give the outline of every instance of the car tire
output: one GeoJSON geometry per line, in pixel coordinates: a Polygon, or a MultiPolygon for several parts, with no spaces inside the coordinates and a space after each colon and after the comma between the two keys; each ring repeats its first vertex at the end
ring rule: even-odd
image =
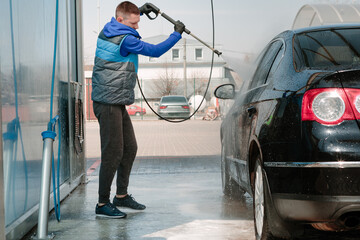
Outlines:
{"type": "Polygon", "coordinates": [[[263,169],[262,161],[259,155],[256,158],[254,173],[254,180],[252,184],[253,192],[254,225],[255,229],[255,234],[256,240],[262,240],[269,239],[273,240],[280,239],[292,239],[299,236],[303,235],[304,231],[303,225],[286,222],[280,218],[273,204],[266,174],[263,169]]]}
{"type": "Polygon", "coordinates": [[[221,169],[222,185],[222,189],[224,194],[232,198],[242,198],[245,193],[235,181],[231,177],[229,173],[229,167],[227,162],[225,158],[226,154],[225,149],[225,147],[222,143],[221,158],[221,169]]]}
{"type": "Polygon", "coordinates": [[[264,179],[263,170],[261,162],[259,155],[256,160],[255,167],[255,175],[253,187],[253,198],[254,220],[255,234],[256,240],[262,240],[273,239],[269,230],[267,214],[268,202],[265,195],[266,187],[264,179]]]}
{"type": "Polygon", "coordinates": [[[135,115],[136,116],[140,116],[141,115],[140,112],[136,112],[135,115]]]}

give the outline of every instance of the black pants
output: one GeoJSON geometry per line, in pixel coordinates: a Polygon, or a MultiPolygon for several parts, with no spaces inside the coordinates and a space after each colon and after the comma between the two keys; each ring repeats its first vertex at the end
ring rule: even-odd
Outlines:
{"type": "Polygon", "coordinates": [[[116,183],[117,187],[116,194],[123,195],[127,194],[127,190],[129,182],[129,178],[134,159],[135,159],[137,150],[137,144],[131,120],[124,105],[110,105],[94,102],[93,105],[95,114],[97,118],[100,126],[101,148],[101,161],[99,177],[99,196],[98,203],[108,203],[110,200],[111,185],[116,171],[117,171],[117,179],[116,183]]]}

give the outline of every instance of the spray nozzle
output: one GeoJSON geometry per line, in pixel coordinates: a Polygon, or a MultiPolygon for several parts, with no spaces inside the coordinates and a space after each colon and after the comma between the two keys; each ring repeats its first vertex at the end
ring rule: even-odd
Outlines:
{"type": "Polygon", "coordinates": [[[223,53],[219,51],[215,49],[214,48],[214,53],[218,55],[220,58],[220,55],[223,53]]]}

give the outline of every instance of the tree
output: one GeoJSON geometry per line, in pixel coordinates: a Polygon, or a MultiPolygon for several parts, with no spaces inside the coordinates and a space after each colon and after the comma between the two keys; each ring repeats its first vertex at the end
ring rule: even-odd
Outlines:
{"type": "Polygon", "coordinates": [[[159,97],[169,95],[178,95],[179,93],[179,87],[178,89],[179,83],[179,79],[173,71],[169,69],[167,62],[164,66],[165,72],[165,73],[159,75],[159,79],[154,81],[151,87],[152,91],[156,94],[155,95],[159,97]]]}
{"type": "Polygon", "coordinates": [[[195,95],[203,95],[205,92],[208,80],[208,79],[204,73],[200,71],[196,71],[191,74],[190,79],[188,79],[188,85],[190,89],[189,94],[190,92],[194,94],[194,90],[195,91],[195,95]],[[195,85],[194,87],[194,83],[195,81],[195,85]]]}
{"type": "MultiPolygon", "coordinates": [[[[209,80],[205,73],[200,71],[195,71],[197,72],[193,72],[187,80],[187,84],[188,88],[187,93],[188,91],[188,97],[192,96],[193,95],[204,95],[206,90],[207,85],[209,80]]],[[[209,89],[206,95],[206,99],[209,100],[211,95],[210,89],[209,89]]]]}

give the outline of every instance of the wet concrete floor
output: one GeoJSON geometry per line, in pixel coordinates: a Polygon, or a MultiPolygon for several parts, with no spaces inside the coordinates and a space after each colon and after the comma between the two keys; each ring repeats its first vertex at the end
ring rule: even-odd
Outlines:
{"type": "MultiPolygon", "coordinates": [[[[130,187],[129,192],[140,202],[147,206],[146,210],[140,211],[119,208],[128,214],[127,219],[108,219],[97,217],[94,212],[96,203],[98,186],[98,168],[89,176],[87,184],[79,186],[61,205],[61,223],[57,222],[53,214],[51,214],[49,225],[49,233],[54,233],[57,240],[80,239],[98,240],[113,239],[225,239],[254,239],[252,215],[252,201],[251,197],[245,197],[243,201],[234,201],[223,196],[221,189],[219,156],[204,156],[200,157],[179,157],[168,159],[160,158],[158,164],[167,171],[162,172],[149,163],[146,171],[135,171],[130,180],[130,187]]],[[[147,162],[146,158],[137,159],[135,165],[147,162]]],[[[115,191],[115,185],[113,185],[112,193],[115,191]]]]}
{"type": "MultiPolygon", "coordinates": [[[[201,240],[255,240],[254,234],[252,204],[252,198],[248,195],[236,200],[223,196],[221,188],[220,157],[220,148],[219,133],[220,121],[209,122],[203,121],[189,121],[183,124],[169,124],[162,121],[133,121],[134,126],[138,141],[139,153],[134,163],[130,181],[129,193],[138,201],[146,205],[146,210],[139,211],[120,209],[128,214],[127,219],[108,219],[96,217],[95,208],[97,201],[99,163],[100,159],[98,128],[97,122],[87,123],[87,166],[88,172],[87,183],[80,186],[68,197],[61,203],[61,222],[57,222],[52,211],[49,222],[49,233],[55,234],[55,240],[83,239],[94,240],[106,240],[115,239],[134,240],[138,239],[201,240]]],[[[307,236],[300,239],[333,240],[342,239],[347,240],[360,239],[360,233],[343,234],[339,233],[324,233],[307,228],[306,232],[307,236]]],[[[23,239],[27,239],[37,231],[35,230],[23,239]]],[[[112,193],[116,192],[113,184],[112,193]]]]}
{"type": "MultiPolygon", "coordinates": [[[[253,223],[252,198],[247,194],[241,199],[231,199],[222,195],[220,166],[218,160],[220,156],[202,156],[190,157],[186,156],[169,158],[159,157],[145,157],[137,158],[134,164],[136,171],[131,175],[129,192],[140,202],[148,207],[143,211],[137,211],[124,208],[119,208],[128,214],[127,219],[108,219],[95,216],[95,207],[97,198],[98,182],[98,168],[92,169],[97,160],[93,159],[88,160],[89,175],[87,183],[80,186],[67,198],[61,203],[61,222],[57,222],[54,213],[51,213],[49,223],[49,234],[55,234],[55,240],[83,239],[92,240],[108,240],[112,239],[129,240],[145,239],[164,240],[251,240],[255,239],[253,223]]],[[[306,228],[306,236],[297,240],[336,240],[340,239],[349,240],[360,239],[360,233],[345,234],[341,233],[325,233],[306,228]]],[[[35,230],[24,239],[26,239],[37,231],[35,230]]],[[[114,183],[111,192],[115,191],[114,183]]]]}

